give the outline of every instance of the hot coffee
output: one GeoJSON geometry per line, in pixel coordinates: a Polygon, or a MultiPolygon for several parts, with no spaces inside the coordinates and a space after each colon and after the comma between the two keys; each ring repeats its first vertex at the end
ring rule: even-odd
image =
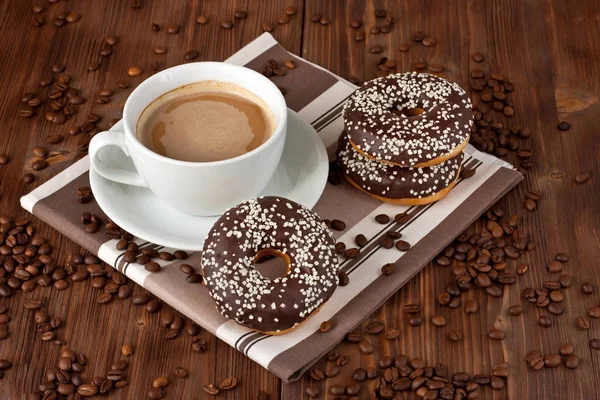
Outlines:
{"type": "Polygon", "coordinates": [[[218,161],[237,157],[253,150],[262,145],[274,132],[276,125],[274,117],[271,111],[262,99],[245,89],[235,84],[217,81],[202,81],[177,88],[159,97],[147,106],[139,118],[136,129],[136,134],[141,143],[149,149],[163,156],[181,161],[198,162],[218,161]]]}

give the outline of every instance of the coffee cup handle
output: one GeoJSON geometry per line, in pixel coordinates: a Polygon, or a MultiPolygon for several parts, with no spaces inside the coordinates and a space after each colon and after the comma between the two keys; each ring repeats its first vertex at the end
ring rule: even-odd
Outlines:
{"type": "Polygon", "coordinates": [[[105,178],[117,182],[129,185],[148,187],[141,175],[136,171],[127,170],[110,165],[106,163],[99,158],[99,153],[101,149],[110,146],[116,146],[120,148],[128,158],[130,155],[125,140],[125,135],[123,131],[112,130],[99,133],[92,138],[89,144],[89,153],[91,164],[95,171],[105,178]]]}

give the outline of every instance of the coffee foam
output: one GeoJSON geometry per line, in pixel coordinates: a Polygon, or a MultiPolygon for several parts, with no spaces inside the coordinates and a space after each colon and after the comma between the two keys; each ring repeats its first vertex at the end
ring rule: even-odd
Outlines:
{"type": "Polygon", "coordinates": [[[275,120],[271,111],[262,99],[238,85],[217,81],[203,81],[178,88],[159,97],[146,108],[140,117],[137,128],[138,139],[147,147],[161,155],[185,161],[217,161],[235,157],[250,151],[264,143],[275,130],[275,120]]]}

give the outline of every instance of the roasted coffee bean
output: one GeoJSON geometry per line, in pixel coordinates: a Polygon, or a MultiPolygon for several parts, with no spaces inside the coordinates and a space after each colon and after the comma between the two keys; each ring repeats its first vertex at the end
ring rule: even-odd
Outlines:
{"type": "Polygon", "coordinates": [[[541,315],[538,319],[538,324],[543,327],[549,327],[552,325],[552,321],[550,317],[545,315],[541,315]]]}
{"type": "Polygon", "coordinates": [[[369,52],[373,54],[378,54],[382,52],[383,52],[383,47],[380,45],[373,45],[369,47],[369,52]]]}
{"type": "Polygon", "coordinates": [[[331,229],[339,231],[344,231],[342,230],[346,229],[346,224],[342,221],[337,219],[333,219],[331,222],[331,229]]]}
{"type": "Polygon", "coordinates": [[[582,184],[590,180],[590,174],[586,172],[579,172],[575,177],[575,182],[579,184],[582,184]]]}
{"type": "Polygon", "coordinates": [[[472,60],[477,63],[480,63],[484,61],[484,57],[481,53],[477,52],[476,52],[471,55],[472,60]]]}
{"type": "Polygon", "coordinates": [[[504,339],[505,335],[504,331],[499,329],[493,329],[489,332],[488,337],[493,340],[499,341],[504,339]]]}
{"type": "Polygon", "coordinates": [[[562,263],[558,261],[554,260],[547,264],[547,268],[550,273],[554,273],[561,272],[563,268],[562,263]]]}
{"type": "Polygon", "coordinates": [[[588,312],[588,316],[592,318],[596,319],[600,318],[600,306],[593,306],[589,308],[588,312]]]}
{"type": "Polygon", "coordinates": [[[357,333],[348,333],[345,338],[346,340],[347,341],[351,343],[359,343],[362,339],[363,338],[361,334],[357,333]]]}
{"type": "MultiPolygon", "coordinates": [[[[166,391],[162,388],[158,388],[152,387],[148,390],[147,394],[147,398],[150,400],[156,400],[163,399],[166,395],[166,391]]],[[[214,388],[217,392],[217,393],[212,393],[208,391],[207,390],[205,385],[204,389],[207,393],[212,394],[216,394],[218,393],[218,389],[214,388]]]]}
{"type": "Polygon", "coordinates": [[[368,243],[368,239],[362,234],[358,234],[355,238],[355,243],[359,248],[362,247],[363,247],[368,243]]]}
{"type": "Polygon", "coordinates": [[[179,33],[180,29],[179,25],[172,23],[170,23],[166,25],[166,29],[169,34],[175,34],[179,33]]]}
{"type": "Polygon", "coordinates": [[[345,389],[343,386],[339,385],[332,385],[329,390],[330,394],[334,395],[335,396],[344,395],[345,393],[345,389]]]}
{"type": "Polygon", "coordinates": [[[581,285],[581,292],[586,295],[590,295],[594,293],[595,291],[595,287],[593,283],[589,282],[583,282],[581,285]]]}
{"type": "Polygon", "coordinates": [[[328,332],[332,327],[332,323],[330,320],[326,320],[321,323],[319,329],[320,332],[328,332]]]}
{"type": "Polygon", "coordinates": [[[91,383],[87,383],[79,386],[77,390],[77,393],[84,397],[90,397],[96,395],[98,392],[98,388],[95,384],[91,383]]]}
{"type": "Polygon", "coordinates": [[[425,38],[425,34],[424,33],[420,31],[416,31],[413,35],[413,40],[416,42],[420,42],[425,38]]]}
{"type": "Polygon", "coordinates": [[[453,341],[460,341],[463,337],[463,335],[461,331],[457,329],[451,329],[448,333],[448,337],[453,341]]]}
{"type": "Polygon", "coordinates": [[[391,340],[398,338],[402,333],[402,332],[400,329],[396,328],[390,328],[386,331],[385,335],[386,339],[391,340]]]}
{"type": "Polygon", "coordinates": [[[519,304],[517,305],[513,305],[509,307],[508,312],[510,315],[514,316],[519,315],[523,313],[523,307],[519,304]]]}
{"type": "Polygon", "coordinates": [[[190,283],[201,283],[203,280],[203,276],[199,274],[195,273],[193,274],[191,274],[186,277],[186,281],[190,283]]]}
{"type": "Polygon", "coordinates": [[[169,385],[169,381],[167,377],[165,376],[161,376],[159,377],[154,379],[152,383],[152,387],[157,388],[163,388],[169,385]]]}
{"type": "Polygon", "coordinates": [[[168,50],[167,49],[165,46],[158,46],[153,49],[154,53],[158,55],[162,55],[166,54],[168,50]]]}
{"type": "Polygon", "coordinates": [[[416,303],[412,304],[406,304],[403,309],[405,313],[412,314],[416,314],[420,313],[421,309],[421,308],[420,304],[416,303]]]}
{"type": "Polygon", "coordinates": [[[340,370],[336,365],[331,365],[333,366],[328,367],[326,371],[325,372],[325,376],[328,378],[332,378],[338,375],[340,370]]]}
{"type": "Polygon", "coordinates": [[[142,74],[142,69],[138,67],[134,66],[128,69],[127,74],[132,77],[134,77],[138,76],[142,74]]]}
{"type": "Polygon", "coordinates": [[[318,388],[311,387],[307,387],[305,391],[305,394],[310,398],[316,398],[320,396],[320,392],[318,388]]]}
{"type": "Polygon", "coordinates": [[[324,379],[325,377],[325,375],[323,371],[317,368],[313,368],[312,370],[311,368],[310,374],[311,378],[316,381],[320,381],[324,379]]]}
{"type": "Polygon", "coordinates": [[[330,24],[331,22],[328,16],[322,16],[319,21],[320,24],[325,26],[330,24]]]}
{"type": "Polygon", "coordinates": [[[429,47],[434,46],[437,42],[435,38],[430,37],[426,37],[420,42],[424,45],[422,46],[429,47]]]}
{"type": "Polygon", "coordinates": [[[274,29],[273,25],[272,25],[268,23],[263,23],[261,26],[262,31],[267,32],[272,32],[274,29]]]}
{"type": "Polygon", "coordinates": [[[361,353],[366,354],[371,354],[374,350],[374,349],[373,345],[369,342],[362,340],[359,344],[359,349],[361,353]]]}
{"type": "Polygon", "coordinates": [[[590,328],[590,320],[585,317],[580,316],[576,318],[576,324],[579,329],[585,330],[589,330],[590,328]]]}
{"type": "Polygon", "coordinates": [[[132,303],[137,306],[147,304],[150,300],[149,296],[145,293],[139,293],[135,295],[134,295],[132,299],[132,303]]]}
{"type": "Polygon", "coordinates": [[[178,250],[174,252],[173,251],[173,255],[176,259],[183,260],[184,260],[188,258],[188,253],[182,250],[178,250]]]}
{"type": "Polygon", "coordinates": [[[595,350],[600,350],[600,339],[595,338],[591,338],[593,339],[590,339],[589,344],[590,347],[595,350]]]}
{"type": "Polygon", "coordinates": [[[382,265],[381,271],[384,276],[388,276],[392,274],[394,272],[395,268],[395,264],[393,263],[388,263],[383,266],[382,265]]]}
{"type": "Polygon", "coordinates": [[[546,368],[555,368],[561,365],[561,359],[560,355],[556,354],[549,354],[544,357],[545,365],[546,368]]]}
{"type": "Polygon", "coordinates": [[[410,245],[409,243],[403,240],[400,240],[396,242],[395,247],[400,251],[405,252],[409,250],[411,246],[410,245]]]}
{"type": "Polygon", "coordinates": [[[446,318],[440,315],[435,315],[431,317],[431,323],[436,326],[438,327],[445,326],[447,322],[446,318]]]}
{"type": "Polygon", "coordinates": [[[571,354],[567,356],[564,362],[565,366],[570,369],[574,369],[578,367],[579,363],[579,359],[576,355],[572,354],[571,354]]]}
{"type": "Polygon", "coordinates": [[[393,246],[394,248],[394,239],[388,236],[384,236],[380,239],[379,243],[382,248],[391,249],[393,246]]]}
{"type": "Polygon", "coordinates": [[[339,286],[347,286],[349,283],[349,277],[347,273],[343,271],[339,271],[338,276],[338,282],[339,286]]]}
{"type": "Polygon", "coordinates": [[[158,312],[161,306],[160,300],[154,299],[152,300],[151,300],[146,304],[146,308],[147,312],[151,313],[155,313],[158,312]]]}
{"type": "Polygon", "coordinates": [[[380,320],[375,320],[377,321],[370,322],[366,327],[366,331],[371,334],[378,334],[383,331],[384,327],[384,322],[380,320]]]}
{"type": "Polygon", "coordinates": [[[566,356],[570,355],[574,353],[574,348],[573,344],[569,343],[565,343],[560,347],[559,352],[561,355],[566,356]]]}
{"type": "Polygon", "coordinates": [[[293,6],[287,6],[285,10],[286,15],[288,15],[293,16],[297,14],[297,7],[293,6]]]}
{"type": "Polygon", "coordinates": [[[360,250],[357,248],[349,248],[344,251],[343,254],[345,258],[355,258],[359,256],[360,254],[360,250]]]}
{"type": "Polygon", "coordinates": [[[186,52],[184,56],[185,60],[189,61],[197,59],[199,55],[199,52],[195,50],[189,50],[191,51],[186,52]]]}
{"type": "Polygon", "coordinates": [[[570,129],[571,126],[569,122],[565,121],[562,121],[558,123],[557,128],[562,131],[566,131],[570,129]]]}
{"type": "Polygon", "coordinates": [[[390,218],[388,215],[384,214],[379,214],[375,217],[375,221],[379,223],[380,224],[385,224],[389,223],[390,219],[390,218]]]}
{"type": "Polygon", "coordinates": [[[191,265],[187,264],[184,263],[179,266],[179,269],[184,273],[188,275],[193,274],[195,271],[193,267],[191,265]]]}

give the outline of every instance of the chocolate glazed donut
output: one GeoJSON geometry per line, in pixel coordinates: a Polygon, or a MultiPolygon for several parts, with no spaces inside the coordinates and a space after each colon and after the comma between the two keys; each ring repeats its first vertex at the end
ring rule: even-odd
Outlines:
{"type": "Polygon", "coordinates": [[[338,141],[337,160],[345,177],[352,185],[378,199],[390,203],[408,205],[416,205],[427,204],[442,198],[453,188],[458,178],[464,156],[462,152],[455,157],[430,167],[417,168],[409,167],[402,167],[378,162],[368,158],[354,149],[343,132],[338,141]]]}
{"type": "Polygon", "coordinates": [[[246,201],[226,211],[213,226],[205,241],[201,264],[206,284],[218,310],[227,318],[232,318],[242,325],[268,334],[279,334],[293,329],[318,310],[321,305],[332,295],[337,285],[338,259],[335,250],[335,241],[331,233],[319,217],[308,209],[292,201],[277,197],[262,197],[246,201]],[[254,263],[265,255],[282,257],[287,263],[287,273],[282,277],[270,280],[256,270],[254,263]]]}
{"type": "Polygon", "coordinates": [[[467,144],[473,119],[471,102],[464,90],[457,84],[431,74],[421,73],[400,73],[372,80],[356,90],[344,106],[343,114],[346,132],[351,143],[359,152],[372,159],[399,166],[424,167],[436,164],[458,155],[467,144]],[[423,110],[420,115],[415,110],[423,110]]]}

